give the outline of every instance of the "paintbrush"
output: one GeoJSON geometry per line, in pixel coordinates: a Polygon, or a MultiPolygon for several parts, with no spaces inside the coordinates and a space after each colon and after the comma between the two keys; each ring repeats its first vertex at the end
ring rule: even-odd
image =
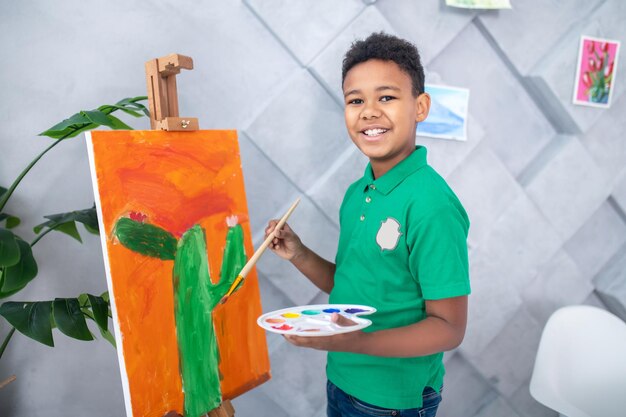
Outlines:
{"type": "Polygon", "coordinates": [[[220,304],[225,303],[238,285],[247,275],[275,237],[275,233],[282,228],[285,223],[300,201],[298,197],[296,200],[279,221],[276,225],[274,229],[266,238],[248,261],[242,269],[238,276],[235,279],[225,296],[221,299],[220,304]]]}

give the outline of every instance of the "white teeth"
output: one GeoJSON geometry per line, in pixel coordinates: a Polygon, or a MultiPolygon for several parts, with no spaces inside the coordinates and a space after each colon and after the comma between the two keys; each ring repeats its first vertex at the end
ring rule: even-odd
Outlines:
{"type": "Polygon", "coordinates": [[[368,136],[375,136],[386,132],[388,130],[384,129],[369,129],[362,132],[368,136]]]}

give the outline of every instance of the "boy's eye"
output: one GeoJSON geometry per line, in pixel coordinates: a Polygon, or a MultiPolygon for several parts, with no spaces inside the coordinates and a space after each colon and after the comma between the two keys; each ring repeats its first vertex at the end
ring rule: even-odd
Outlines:
{"type": "Polygon", "coordinates": [[[386,96],[382,96],[380,99],[380,101],[385,102],[390,101],[396,98],[392,96],[388,96],[388,95],[386,96]]]}
{"type": "Polygon", "coordinates": [[[363,102],[363,100],[361,99],[353,99],[348,101],[348,104],[362,104],[363,102]]]}

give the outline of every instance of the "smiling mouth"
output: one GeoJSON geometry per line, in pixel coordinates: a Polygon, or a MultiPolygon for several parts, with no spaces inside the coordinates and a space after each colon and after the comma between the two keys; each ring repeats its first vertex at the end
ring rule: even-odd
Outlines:
{"type": "Polygon", "coordinates": [[[367,129],[360,132],[369,138],[377,138],[379,137],[388,131],[388,129],[380,128],[374,128],[370,129],[367,129]]]}

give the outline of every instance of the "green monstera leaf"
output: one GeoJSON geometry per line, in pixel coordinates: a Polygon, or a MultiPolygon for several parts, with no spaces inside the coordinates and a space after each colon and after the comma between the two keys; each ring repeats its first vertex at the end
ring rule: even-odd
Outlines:
{"type": "Polygon", "coordinates": [[[52,305],[51,301],[43,302],[6,302],[0,306],[0,314],[12,325],[23,334],[35,340],[48,346],[54,346],[52,334],[52,323],[51,319],[52,305]]]}
{"type": "Polygon", "coordinates": [[[19,246],[17,242],[17,237],[10,231],[4,228],[0,228],[0,267],[8,267],[14,265],[19,262],[20,256],[20,250],[19,246]]]}
{"type": "Polygon", "coordinates": [[[137,102],[147,99],[145,96],[124,99],[112,105],[104,105],[93,110],[81,111],[73,115],[45,131],[39,134],[42,136],[47,136],[56,139],[66,139],[74,137],[86,131],[91,130],[99,126],[106,126],[112,129],[132,130],[132,128],[110,114],[116,110],[120,110],[135,117],[141,117],[142,113],[149,117],[149,112],[145,106],[137,102]]]}
{"type": "Polygon", "coordinates": [[[104,339],[115,347],[115,339],[108,329],[108,318],[110,317],[108,296],[97,296],[90,294],[82,294],[76,298],[57,298],[52,301],[24,302],[6,302],[0,306],[0,315],[24,335],[48,346],[54,346],[52,329],[56,327],[64,334],[78,340],[89,341],[94,339],[93,335],[87,325],[86,319],[93,320],[97,325],[104,339]]]}
{"type": "MultiPolygon", "coordinates": [[[[0,213],[0,222],[5,221],[6,219],[6,221],[5,225],[7,229],[11,229],[17,227],[21,222],[20,218],[10,214],[6,213],[0,213]]],[[[8,190],[4,187],[0,186],[0,199],[8,190]]]]}
{"type": "Polygon", "coordinates": [[[44,228],[58,231],[66,234],[72,237],[82,243],[82,240],[76,226],[76,222],[82,223],[90,233],[99,234],[97,212],[94,204],[94,206],[88,209],[81,210],[45,216],[44,217],[49,220],[34,227],[33,230],[38,235],[44,228]]]}
{"type": "Polygon", "coordinates": [[[31,280],[35,278],[38,272],[38,267],[32,252],[31,246],[16,236],[15,241],[19,249],[19,257],[18,262],[10,266],[0,267],[0,298],[5,298],[16,293],[25,287],[31,280]]]}

